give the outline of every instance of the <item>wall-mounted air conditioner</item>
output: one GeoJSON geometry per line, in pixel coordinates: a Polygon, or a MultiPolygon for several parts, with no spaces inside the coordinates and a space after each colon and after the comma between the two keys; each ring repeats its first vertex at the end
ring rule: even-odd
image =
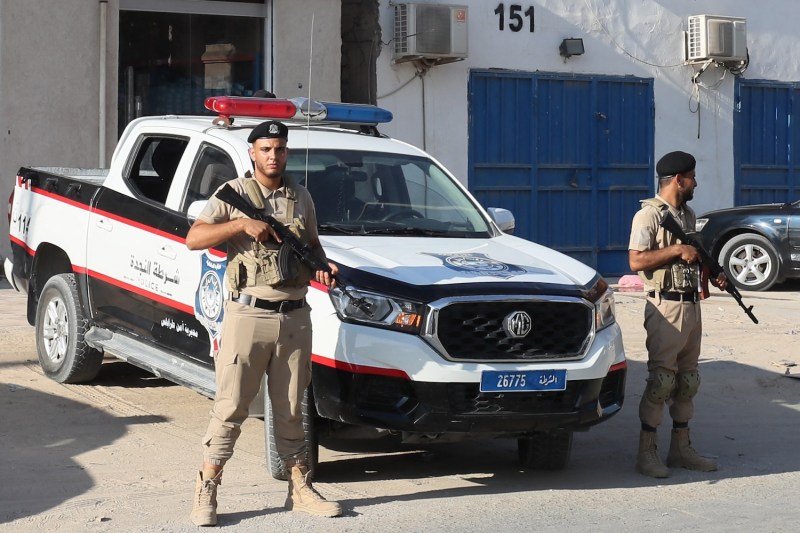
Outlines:
{"type": "Polygon", "coordinates": [[[429,59],[436,63],[443,63],[462,60],[468,57],[467,18],[467,6],[407,3],[394,5],[394,62],[400,62],[429,59]]]}
{"type": "Polygon", "coordinates": [[[747,61],[746,18],[708,15],[688,16],[688,29],[686,36],[684,59],[688,63],[696,63],[708,61],[714,61],[722,63],[741,62],[747,61]]]}

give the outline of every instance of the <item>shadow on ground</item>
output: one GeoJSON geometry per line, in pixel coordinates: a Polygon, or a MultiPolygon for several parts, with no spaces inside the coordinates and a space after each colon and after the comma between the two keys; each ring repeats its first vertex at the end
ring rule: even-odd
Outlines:
{"type": "Polygon", "coordinates": [[[3,419],[3,429],[0,433],[0,448],[2,452],[2,469],[15,483],[0,483],[0,524],[44,512],[84,493],[93,486],[93,481],[75,459],[80,454],[109,445],[126,433],[128,425],[161,422],[161,417],[149,416],[118,418],[89,405],[10,383],[0,383],[0,409],[3,419]],[[15,474],[15,470],[24,474],[15,474]]]}

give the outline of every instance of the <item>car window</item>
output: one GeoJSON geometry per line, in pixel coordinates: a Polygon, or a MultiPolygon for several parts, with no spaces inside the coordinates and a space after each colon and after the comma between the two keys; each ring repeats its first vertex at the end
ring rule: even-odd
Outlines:
{"type": "Polygon", "coordinates": [[[186,211],[192,202],[208,199],[222,184],[237,177],[237,173],[234,163],[227,153],[212,145],[204,144],[198,152],[191,173],[189,182],[182,205],[182,211],[186,211]]]}
{"type": "Polygon", "coordinates": [[[134,193],[142,197],[161,204],[165,203],[175,173],[188,143],[188,139],[172,137],[145,136],[140,139],[127,172],[126,178],[134,193]]]}

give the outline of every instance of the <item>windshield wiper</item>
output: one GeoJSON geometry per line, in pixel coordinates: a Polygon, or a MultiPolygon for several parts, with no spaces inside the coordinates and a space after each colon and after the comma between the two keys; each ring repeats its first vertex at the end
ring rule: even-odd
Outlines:
{"type": "Polygon", "coordinates": [[[362,234],[371,235],[406,235],[429,236],[447,236],[451,233],[446,230],[438,230],[426,229],[415,227],[387,227],[365,230],[362,234]]]}
{"type": "Polygon", "coordinates": [[[363,228],[356,229],[351,226],[338,224],[323,223],[318,225],[318,229],[320,232],[324,231],[328,231],[335,232],[348,235],[352,235],[363,234],[363,228]]]}

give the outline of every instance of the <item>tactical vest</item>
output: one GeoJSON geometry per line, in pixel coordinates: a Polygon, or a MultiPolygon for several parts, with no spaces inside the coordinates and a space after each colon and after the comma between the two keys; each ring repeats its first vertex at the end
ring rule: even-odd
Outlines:
{"type": "MultiPolygon", "coordinates": [[[[225,275],[233,297],[238,297],[241,289],[248,287],[260,286],[281,287],[303,287],[313,278],[313,271],[301,261],[288,245],[270,240],[266,242],[253,242],[254,257],[241,253],[236,254],[228,263],[225,275]]],[[[279,222],[285,224],[288,230],[292,233],[305,245],[309,241],[305,226],[301,219],[294,217],[295,192],[291,178],[284,176],[288,200],[286,214],[282,217],[272,216],[279,222]]],[[[265,207],[264,197],[256,179],[248,172],[245,176],[244,188],[251,203],[256,209],[261,210],[265,207]]]]}
{"type": "MultiPolygon", "coordinates": [[[[646,286],[654,289],[658,292],[663,291],[690,292],[697,290],[699,282],[699,264],[690,265],[679,259],[654,270],[638,272],[639,277],[643,280],[646,286]]],[[[655,197],[639,201],[644,206],[651,206],[659,209],[663,213],[669,210],[669,205],[661,199],[655,197]]],[[[669,245],[677,243],[678,239],[664,230],[669,237],[665,240],[669,245]]]]}

